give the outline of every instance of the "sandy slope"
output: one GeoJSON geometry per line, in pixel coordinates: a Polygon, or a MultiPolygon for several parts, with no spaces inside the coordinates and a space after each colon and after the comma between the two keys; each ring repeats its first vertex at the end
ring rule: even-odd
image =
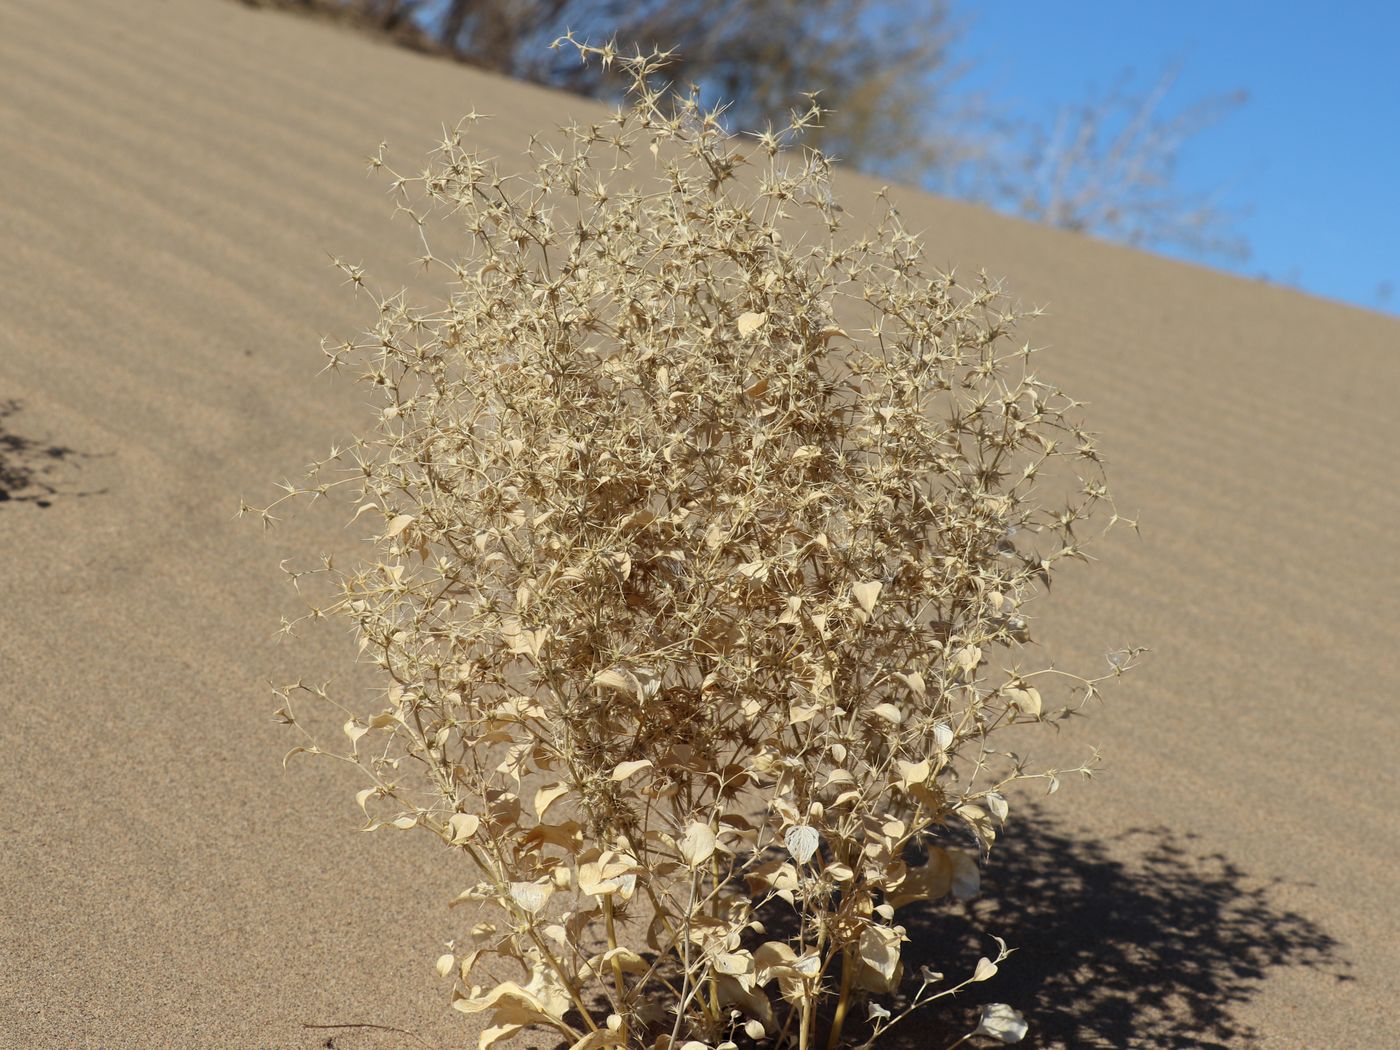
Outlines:
{"type": "MultiPolygon", "coordinates": [[[[327,250],[349,255],[396,279],[413,248],[360,163],[381,137],[411,158],[472,104],[498,115],[483,134],[503,154],[582,103],[385,48],[331,28],[211,0],[0,0],[0,399],[20,402],[2,426],[5,476],[35,470],[56,489],[40,507],[34,485],[0,503],[0,695],[6,756],[0,848],[0,1047],[307,1047],[328,1045],[303,1022],[366,1021],[410,1027],[444,1046],[475,1042],[430,971],[459,881],[423,842],[356,833],[346,775],[314,764],[279,769],[288,733],[270,722],[267,681],[339,671],[348,650],[334,631],[279,649],[269,639],[289,601],[276,561],[336,541],[337,521],[313,514],[266,538],[232,512],[361,422],[358,393],[316,375],[320,333],[352,330],[361,318],[325,263],[327,250]]],[[[1063,663],[1089,666],[1125,640],[1153,645],[1154,661],[1065,744],[1103,743],[1110,767],[1100,784],[1065,788],[1038,818],[1015,825],[983,906],[1021,953],[981,998],[1009,999],[1031,1014],[1040,1045],[1374,1047],[1400,1043],[1400,855],[1396,623],[1400,322],[906,194],[910,222],[926,230],[934,260],[987,266],[1053,313],[1028,334],[1055,347],[1043,367],[1094,407],[1126,511],[1141,513],[1143,538],[1125,533],[1055,595],[1046,624],[1063,663]]],[[[409,1046],[404,1037],[336,1034],[334,1046],[409,1046]]],[[[951,919],[921,931],[929,941],[963,934],[951,919]]]]}

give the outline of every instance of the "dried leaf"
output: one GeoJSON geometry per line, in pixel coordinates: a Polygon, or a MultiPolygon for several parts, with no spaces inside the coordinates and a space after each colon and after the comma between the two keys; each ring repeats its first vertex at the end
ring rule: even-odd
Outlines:
{"type": "Polygon", "coordinates": [[[526,882],[512,882],[509,886],[510,896],[521,909],[532,915],[541,911],[545,906],[553,892],[553,887],[547,884],[541,884],[526,882]]]}
{"type": "Polygon", "coordinates": [[[754,957],[750,952],[742,950],[737,952],[717,954],[714,958],[713,963],[714,970],[718,973],[734,976],[753,974],[755,969],[754,957]]]}
{"type": "Polygon", "coordinates": [[[1009,813],[1009,806],[1005,797],[998,793],[989,793],[985,799],[988,808],[999,823],[1004,823],[1009,813]]]}
{"type": "Polygon", "coordinates": [[[903,715],[899,708],[889,703],[882,703],[871,709],[871,713],[887,722],[896,725],[901,724],[903,720],[903,715]]]}
{"type": "Polygon", "coordinates": [[[654,763],[649,759],[642,759],[619,763],[614,769],[611,775],[611,779],[616,782],[624,781],[641,770],[652,767],[654,763]]]}
{"type": "Polygon", "coordinates": [[[360,739],[368,732],[368,727],[358,724],[355,720],[350,720],[345,723],[343,727],[343,731],[352,742],[352,746],[357,744],[360,739]]]}
{"type": "Polygon", "coordinates": [[[625,1046],[625,1040],[619,1031],[610,1026],[594,1030],[571,1044],[569,1050],[603,1050],[608,1047],[625,1046]]]}
{"type": "Polygon", "coordinates": [[[768,568],[765,562],[760,560],[750,562],[741,564],[735,569],[739,574],[752,579],[761,580],[766,579],[768,572],[768,568]]]}
{"type": "Polygon", "coordinates": [[[928,849],[928,859],[924,865],[909,869],[900,890],[890,898],[890,903],[897,908],[909,903],[924,901],[936,901],[947,895],[952,888],[955,871],[954,862],[946,849],[931,845],[928,849]]]}
{"type": "Polygon", "coordinates": [[[463,843],[475,835],[480,827],[480,818],[474,815],[463,813],[457,813],[448,819],[448,828],[451,842],[455,845],[463,843]]]}
{"type": "Polygon", "coordinates": [[[745,312],[738,317],[736,325],[740,337],[746,337],[761,328],[767,321],[767,313],[745,312]]]}
{"type": "Polygon", "coordinates": [[[919,697],[924,697],[927,692],[926,682],[921,673],[915,671],[906,673],[901,672],[896,674],[896,678],[903,682],[919,697]]]}
{"type": "Polygon", "coordinates": [[[492,1010],[492,1025],[482,1033],[480,1045],[486,1047],[525,1026],[539,1024],[560,1028],[571,1001],[556,980],[536,969],[530,982],[524,987],[514,982],[501,982],[484,994],[474,994],[458,998],[453,1004],[454,1009],[470,1014],[492,1010]]]}
{"type": "Polygon", "coordinates": [[[984,849],[989,849],[996,837],[996,829],[988,814],[982,807],[968,803],[963,803],[955,806],[955,811],[967,824],[970,830],[984,849]]]}
{"type": "MultiPolygon", "coordinates": [[[[487,1050],[500,1040],[508,1038],[522,1030],[526,1026],[521,1024],[490,1025],[480,1033],[478,1040],[478,1050],[487,1050]]],[[[460,1010],[460,1000],[452,1005],[460,1010]]]]}
{"type": "Polygon", "coordinates": [[[1028,1026],[1022,1014],[1005,1003],[992,1003],[983,1005],[977,1028],[972,1035],[990,1037],[1005,1045],[1020,1043],[1028,1032],[1028,1026]]]}
{"type": "Polygon", "coordinates": [[[536,815],[542,819],[551,805],[569,793],[570,789],[565,783],[553,783],[542,786],[536,791],[533,802],[536,815]]]}
{"type": "Polygon", "coordinates": [[[638,868],[633,858],[606,852],[595,861],[586,862],[580,865],[578,875],[579,892],[589,896],[606,896],[616,893],[624,900],[630,899],[635,889],[638,868]]]}
{"type": "Polygon", "coordinates": [[[861,931],[858,943],[859,961],[862,968],[857,980],[861,988],[871,991],[893,991],[900,971],[901,944],[903,940],[902,931],[881,926],[867,925],[861,931]]]}
{"type": "Polygon", "coordinates": [[[687,828],[678,845],[680,854],[684,862],[693,869],[707,862],[714,854],[716,847],[716,835],[708,824],[693,822],[687,828]]]}
{"type": "Polygon", "coordinates": [[[865,581],[852,586],[852,592],[862,609],[867,615],[872,614],[884,584],[879,581],[865,581]]]}
{"type": "Polygon", "coordinates": [[[1032,687],[1018,688],[1012,687],[1005,690],[1006,695],[1010,703],[1022,713],[1032,717],[1039,717],[1042,712],[1042,700],[1038,691],[1032,687]]]}
{"type": "Polygon", "coordinates": [[[971,678],[982,660],[982,650],[976,646],[964,646],[953,653],[954,666],[960,670],[966,678],[971,678]]]}
{"type": "Polygon", "coordinates": [[[784,844],[789,853],[799,865],[804,864],[812,858],[820,843],[820,836],[815,828],[805,825],[795,825],[787,829],[784,835],[784,844]]]}
{"type": "Polygon", "coordinates": [[[926,783],[933,772],[929,760],[923,760],[917,763],[912,763],[899,759],[897,766],[899,772],[901,787],[907,788],[913,785],[926,783]]]}
{"type": "Polygon", "coordinates": [[[623,693],[634,694],[639,690],[635,678],[617,669],[607,669],[595,676],[592,683],[596,686],[613,689],[623,693]]]}

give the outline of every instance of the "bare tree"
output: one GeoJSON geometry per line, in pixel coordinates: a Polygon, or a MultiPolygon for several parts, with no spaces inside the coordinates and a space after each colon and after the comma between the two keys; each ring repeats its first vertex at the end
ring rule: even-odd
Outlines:
{"type": "Polygon", "coordinates": [[[566,33],[633,53],[660,48],[674,53],[665,74],[680,86],[696,84],[704,104],[727,103],[723,119],[732,130],[785,124],[792,109],[805,109],[814,88],[826,113],[809,140],[824,152],[863,170],[1007,210],[1030,219],[1145,247],[1181,246],[1201,254],[1239,256],[1248,253],[1217,193],[1192,193],[1181,187],[1177,160],[1194,137],[1242,104],[1243,93],[1207,98],[1181,110],[1169,106],[1178,71],[1169,68],[1146,94],[1134,94],[1127,78],[1102,97],[1064,108],[1048,125],[998,118],[953,89],[962,72],[955,58],[962,28],[950,15],[948,0],[243,0],[247,3],[330,11],[488,70],[604,99],[620,100],[623,85],[601,64],[581,65],[566,51],[548,46],[566,33]]]}
{"type": "Polygon", "coordinates": [[[823,126],[814,129],[812,144],[865,169],[913,183],[962,154],[966,140],[938,131],[951,121],[937,118],[957,72],[950,52],[958,37],[945,0],[436,0],[243,0],[255,6],[276,6],[337,15],[501,74],[610,100],[620,99],[623,85],[607,70],[582,65],[549,44],[572,30],[581,40],[610,41],[632,53],[655,48],[675,52],[667,74],[679,85],[697,84],[704,103],[728,102],[724,120],[734,130],[785,124],[793,109],[806,109],[809,92],[817,89],[825,115],[823,126]]]}
{"type": "Polygon", "coordinates": [[[435,29],[441,43],[456,55],[481,67],[596,97],[620,99],[622,86],[607,69],[579,64],[570,54],[549,50],[547,45],[570,30],[599,43],[612,40],[629,52],[657,48],[675,52],[666,74],[680,85],[697,84],[706,103],[728,102],[725,120],[735,129],[784,124],[793,108],[806,108],[808,92],[817,87],[827,115],[812,144],[875,170],[911,179],[941,160],[939,137],[930,134],[929,118],[954,74],[949,50],[957,37],[944,0],[557,0],[449,0],[435,29]]]}
{"type": "Polygon", "coordinates": [[[1232,232],[1234,217],[1224,208],[1220,191],[1194,192],[1182,187],[1177,168],[1183,150],[1198,134],[1244,104],[1244,92],[1205,98],[1173,113],[1166,107],[1180,69],[1168,68],[1145,94],[1132,93],[1126,73],[1115,88],[1101,98],[1061,109],[1049,125],[1023,124],[1007,137],[997,177],[984,180],[983,198],[1033,220],[1144,247],[1180,246],[1199,253],[1239,257],[1248,254],[1244,241],[1232,232]]]}

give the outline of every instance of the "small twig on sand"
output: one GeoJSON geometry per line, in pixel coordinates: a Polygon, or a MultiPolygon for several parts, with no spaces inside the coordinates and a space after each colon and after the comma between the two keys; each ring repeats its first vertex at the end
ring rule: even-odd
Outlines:
{"type": "Polygon", "coordinates": [[[347,1029],[370,1029],[406,1035],[411,1037],[421,1045],[432,1050],[441,1050],[441,1048],[427,1041],[420,1036],[413,1032],[396,1027],[370,1023],[315,1024],[305,1023],[301,1026],[305,1029],[320,1030],[347,1029]]]}

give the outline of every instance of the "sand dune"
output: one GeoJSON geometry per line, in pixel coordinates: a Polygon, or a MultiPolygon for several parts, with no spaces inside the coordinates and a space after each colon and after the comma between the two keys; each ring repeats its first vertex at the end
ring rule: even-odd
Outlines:
{"type": "MultiPolygon", "coordinates": [[[[344,541],[335,516],[304,515],[266,538],[233,511],[364,422],[359,391],[318,374],[320,334],[353,331],[362,317],[326,262],[331,251],[401,281],[413,244],[361,162],[384,137],[408,163],[472,105],[496,115],[481,134],[504,157],[517,156],[523,133],[586,110],[588,104],[379,45],[335,28],[213,0],[0,0],[0,395],[6,501],[0,502],[0,701],[6,754],[0,866],[0,1047],[408,1047],[406,1036],[302,1029],[303,1023],[368,1022],[411,1029],[438,1046],[476,1044],[431,970],[461,880],[425,842],[356,832],[349,779],[335,768],[279,763],[292,740],[271,721],[268,682],[342,674],[350,645],[336,629],[275,646],[277,616],[295,609],[276,562],[344,541]]],[[[1400,322],[907,192],[900,201],[936,261],[987,267],[1051,313],[1027,331],[1057,382],[1091,402],[1124,510],[1141,516],[1143,536],[1118,535],[1091,571],[1075,571],[1045,609],[1046,638],[1061,663],[1088,666],[1127,640],[1152,645],[1156,655],[1064,743],[1104,745],[1108,769],[1098,784],[1071,785],[1016,827],[988,875],[987,920],[1022,949],[986,993],[1025,1010],[1038,1046],[1376,1047],[1400,1044],[1400,735],[1396,521],[1400,514],[1400,322]]],[[[845,176],[848,203],[874,186],[845,176]]],[[[962,935],[951,919],[928,937],[962,935]]]]}

